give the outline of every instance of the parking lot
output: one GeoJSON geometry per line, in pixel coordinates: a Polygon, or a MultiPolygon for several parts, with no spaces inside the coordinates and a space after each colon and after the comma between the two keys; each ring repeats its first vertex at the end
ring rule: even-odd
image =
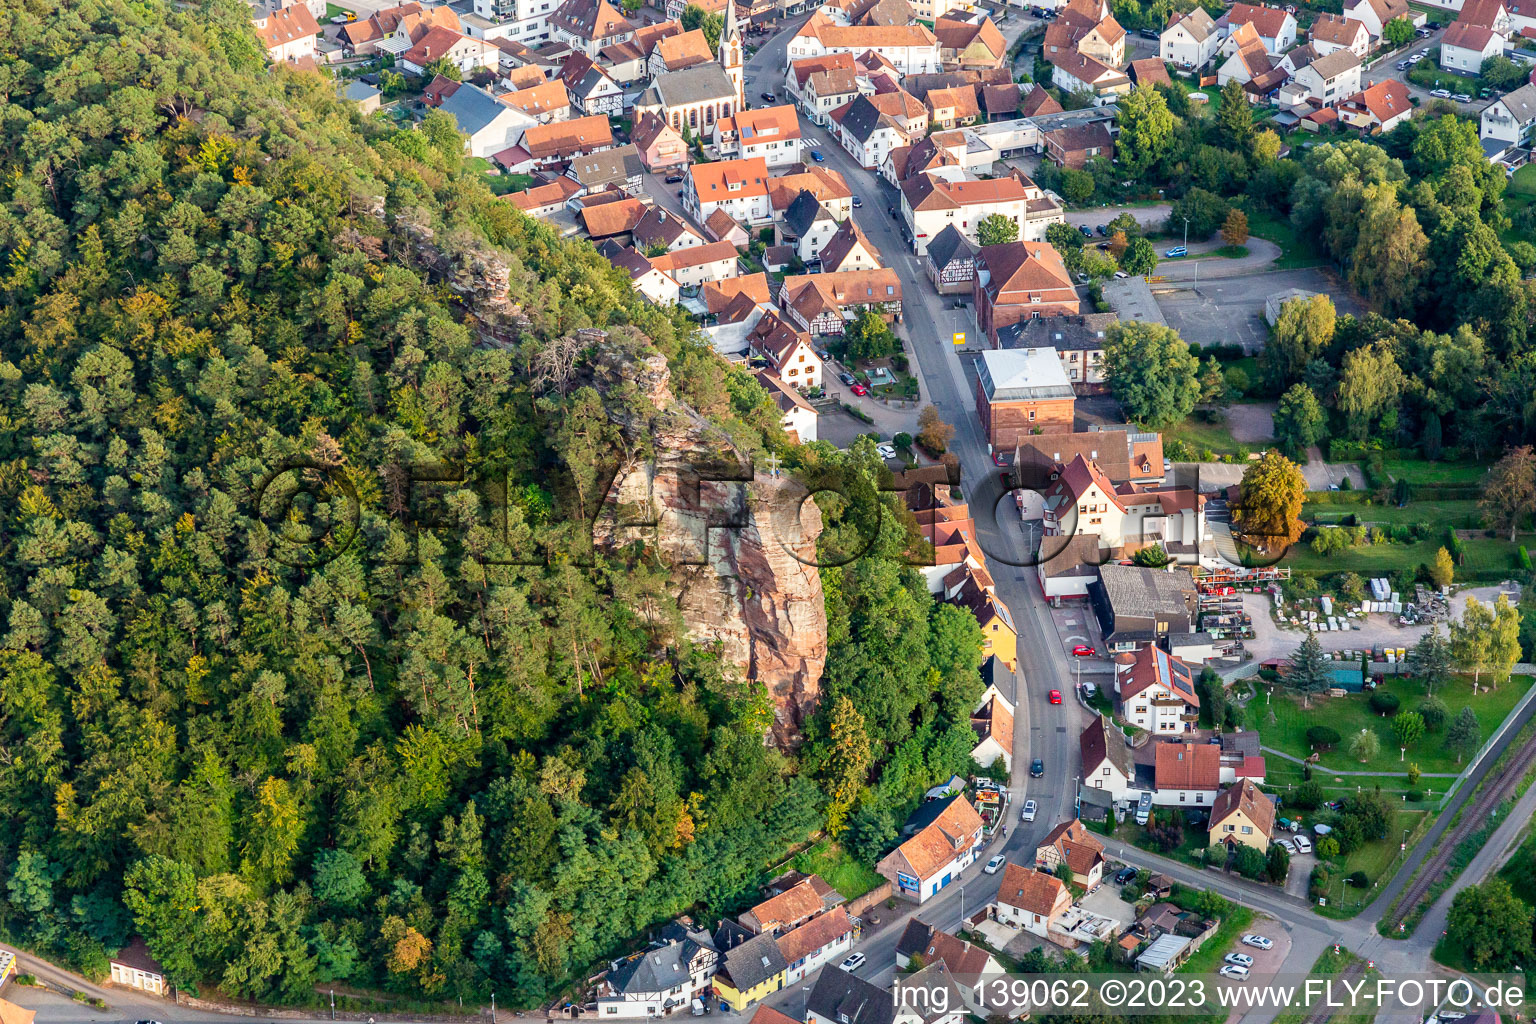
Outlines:
{"type": "Polygon", "coordinates": [[[1330,294],[1339,314],[1361,314],[1364,310],[1358,301],[1332,273],[1320,267],[1293,270],[1264,272],[1246,276],[1213,280],[1193,288],[1154,288],[1153,296],[1163,317],[1186,341],[1202,345],[1240,343],[1249,353],[1261,350],[1268,337],[1268,326],[1264,319],[1264,304],[1270,295],[1294,288],[1330,294]]]}

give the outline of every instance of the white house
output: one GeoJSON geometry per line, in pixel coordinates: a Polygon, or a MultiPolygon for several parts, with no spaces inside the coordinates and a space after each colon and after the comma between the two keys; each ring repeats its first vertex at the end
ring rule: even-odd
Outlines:
{"type": "Polygon", "coordinates": [[[140,990],[158,996],[167,995],[167,986],[163,967],[150,953],[146,944],[142,938],[134,937],[130,943],[109,959],[110,978],[113,983],[140,990]]]}
{"type": "Polygon", "coordinates": [[[818,440],[817,412],[794,388],[788,386],[778,377],[765,371],[758,371],[755,376],[768,392],[781,412],[781,426],[792,438],[800,443],[807,444],[818,440]]]}
{"type": "Polygon", "coordinates": [[[881,111],[868,97],[861,95],[850,104],[832,111],[830,116],[835,126],[835,134],[846,151],[865,169],[877,169],[893,148],[906,144],[907,138],[893,116],[881,111]]]}
{"type": "Polygon", "coordinates": [[[717,209],[722,210],[735,221],[749,225],[762,225],[771,222],[773,213],[768,184],[769,175],[765,161],[759,158],[724,160],[692,165],[685,181],[684,205],[698,223],[705,223],[717,209]]]}
{"type": "Polygon", "coordinates": [[[988,687],[971,716],[971,725],[977,737],[977,743],[972,752],[972,756],[982,767],[989,767],[1001,758],[1005,769],[1011,771],[1014,742],[1014,705],[993,686],[988,687]]]}
{"type": "Polygon", "coordinates": [[[1157,805],[1191,807],[1211,807],[1220,788],[1220,747],[1211,743],[1157,742],[1155,751],[1153,803],[1157,805]]]}
{"type": "Polygon", "coordinates": [[[983,821],[962,793],[946,801],[931,801],[921,806],[908,822],[919,824],[918,832],[877,863],[877,872],[892,883],[894,895],[921,904],[959,877],[962,871],[975,860],[983,838],[983,821]]]}
{"type": "Polygon", "coordinates": [[[1103,843],[1078,820],[1074,819],[1057,825],[1036,848],[1035,863],[1037,869],[1055,874],[1059,873],[1060,866],[1064,864],[1070,869],[1073,881],[1091,890],[1101,881],[1105,860],[1103,843]]]}
{"type": "Polygon", "coordinates": [[[1019,241],[1042,242],[1050,224],[1065,223],[1064,209],[1021,172],[1015,171],[1011,175],[985,180],[951,180],[951,176],[923,173],[914,174],[901,184],[901,214],[907,225],[916,256],[925,256],[928,242],[949,226],[955,226],[970,243],[979,244],[979,226],[989,216],[999,215],[1017,225],[1019,241]]]}
{"type": "Polygon", "coordinates": [[[1055,876],[1010,862],[1004,870],[992,914],[999,921],[1043,938],[1048,938],[1052,921],[1058,918],[1071,907],[1072,899],[1064,883],[1055,876]]]}
{"type": "Polygon", "coordinates": [[[1536,141],[1536,85],[1526,84],[1496,100],[1482,111],[1480,119],[1480,136],[1485,139],[1491,139],[1506,143],[1510,146],[1529,147],[1536,141]]]}
{"type": "MultiPolygon", "coordinates": [[[[1381,82],[1345,99],[1338,107],[1340,120],[1355,127],[1366,128],[1379,127],[1382,132],[1390,131],[1399,124],[1411,118],[1413,108],[1405,83],[1396,79],[1386,79],[1381,82]]],[[[1484,119],[1493,108],[1494,104],[1483,111],[1484,119]]]]}
{"type": "Polygon", "coordinates": [[[1350,49],[1337,49],[1299,68],[1281,90],[1281,106],[1308,100],[1325,107],[1335,106],[1342,100],[1360,92],[1362,60],[1350,49]]]}
{"type": "Polygon", "coordinates": [[[269,58],[275,63],[294,62],[315,57],[318,36],[321,30],[310,10],[304,4],[293,4],[275,11],[257,11],[254,18],[256,33],[267,50],[269,58]]]}
{"type": "Polygon", "coordinates": [[[517,144],[529,128],[538,126],[538,119],[499,101],[489,93],[475,85],[464,83],[442,101],[440,109],[454,116],[460,132],[467,134],[466,153],[473,157],[489,157],[517,144]]]}
{"type": "Polygon", "coordinates": [[[1371,44],[1370,33],[1364,23],[1351,18],[1343,18],[1324,13],[1320,14],[1309,30],[1309,40],[1319,55],[1325,55],[1339,49],[1349,49],[1363,60],[1369,56],[1371,44]]]}
{"type": "Polygon", "coordinates": [[[814,918],[794,929],[778,936],[777,944],[788,966],[784,984],[794,984],[836,959],[845,955],[852,947],[855,933],[852,921],[844,907],[839,906],[814,918]]]}
{"type": "Polygon", "coordinates": [[[1494,29],[1458,20],[1447,28],[1441,40],[1440,65],[1443,69],[1472,74],[1478,73],[1484,60],[1503,53],[1504,39],[1494,29]]]}
{"type": "Polygon", "coordinates": [[[647,300],[657,305],[676,305],[681,296],[679,283],[669,275],[657,269],[645,255],[632,247],[626,248],[607,243],[599,249],[614,265],[626,271],[630,276],[633,285],[647,300]]]}
{"type": "Polygon", "coordinates": [[[1221,35],[1209,13],[1197,6],[1193,11],[1171,22],[1161,33],[1159,39],[1159,57],[1164,61],[1188,67],[1202,67],[1213,58],[1221,39],[1221,35]]]}
{"type": "Polygon", "coordinates": [[[714,144],[722,157],[761,158],[769,168],[801,162],[802,134],[795,107],[789,104],[767,108],[738,111],[735,115],[717,120],[714,129],[714,144]]]}
{"type": "Polygon", "coordinates": [[[1200,702],[1194,687],[1194,673],[1190,666],[1159,648],[1150,645],[1132,655],[1116,657],[1115,685],[1122,707],[1122,716],[1127,722],[1155,735],[1176,735],[1191,731],[1198,716],[1200,702]]]}
{"type": "Polygon", "coordinates": [[[716,241],[672,250],[651,259],[653,267],[673,277],[682,288],[697,288],[708,282],[717,281],[738,276],[741,270],[736,247],[727,241],[716,241]]]}
{"type": "Polygon", "coordinates": [[[1297,21],[1291,14],[1282,8],[1263,5],[1254,5],[1240,2],[1233,4],[1222,20],[1231,30],[1242,24],[1251,24],[1271,55],[1280,55],[1295,45],[1297,37],[1297,21]]]}
{"type": "Polygon", "coordinates": [[[859,57],[870,51],[892,64],[900,76],[935,73],[942,71],[938,41],[925,25],[838,25],[823,12],[817,10],[788,43],[787,58],[790,62],[844,52],[859,57]]]}
{"type": "Polygon", "coordinates": [[[1380,38],[1385,25],[1400,16],[1413,16],[1406,0],[1345,0],[1343,11],[1345,17],[1359,21],[1364,24],[1373,38],[1380,38]]]}
{"type": "Polygon", "coordinates": [[[434,26],[414,42],[410,48],[398,56],[399,66],[408,73],[422,75],[428,66],[441,59],[451,62],[466,77],[477,69],[484,68],[494,71],[499,68],[500,59],[498,47],[481,39],[460,34],[442,26],[434,26]]]}
{"type": "Polygon", "coordinates": [[[1132,795],[1135,788],[1135,770],[1130,751],[1122,731],[1100,714],[1088,725],[1080,736],[1080,751],[1082,767],[1082,783],[1084,787],[1105,791],[1117,804],[1132,795]]]}
{"type": "Polygon", "coordinates": [[[719,963],[719,956],[709,932],[693,928],[691,919],[683,918],[663,929],[662,936],[647,949],[611,964],[597,987],[598,1013],[601,1019],[646,1019],[688,1010],[693,1000],[707,991],[719,963]]]}
{"type": "Polygon", "coordinates": [[[753,356],[767,361],[769,370],[790,386],[799,389],[819,388],[823,383],[824,365],[812,346],[809,335],[796,329],[776,314],[769,312],[758,321],[748,338],[749,351],[753,356]]]}

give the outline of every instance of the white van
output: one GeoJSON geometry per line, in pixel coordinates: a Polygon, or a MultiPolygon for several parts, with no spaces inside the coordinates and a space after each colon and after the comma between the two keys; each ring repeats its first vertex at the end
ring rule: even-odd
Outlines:
{"type": "Polygon", "coordinates": [[[1135,820],[1137,825],[1144,826],[1148,824],[1152,808],[1152,794],[1143,792],[1139,799],[1136,811],[1135,820]]]}
{"type": "Polygon", "coordinates": [[[1310,854],[1312,851],[1312,845],[1308,837],[1303,834],[1297,833],[1291,840],[1299,852],[1305,854],[1310,854]]]}

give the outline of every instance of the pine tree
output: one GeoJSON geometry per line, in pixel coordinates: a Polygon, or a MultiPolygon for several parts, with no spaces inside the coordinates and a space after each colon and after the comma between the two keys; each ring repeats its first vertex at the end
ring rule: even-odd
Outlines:
{"type": "Polygon", "coordinates": [[[1456,754],[1458,764],[1467,756],[1475,751],[1481,737],[1480,726],[1475,713],[1470,706],[1465,706],[1453,721],[1447,732],[1445,741],[1446,749],[1456,754]]]}
{"type": "Polygon", "coordinates": [[[1414,674],[1424,681],[1428,694],[1433,694],[1435,687],[1443,683],[1450,677],[1453,666],[1453,659],[1449,644],[1437,625],[1433,626],[1408,653],[1408,663],[1414,674]]]}
{"type": "Polygon", "coordinates": [[[1310,707],[1311,694],[1324,692],[1330,684],[1327,661],[1316,634],[1309,630],[1304,641],[1291,656],[1290,670],[1286,678],[1287,683],[1303,694],[1305,706],[1310,707]]]}

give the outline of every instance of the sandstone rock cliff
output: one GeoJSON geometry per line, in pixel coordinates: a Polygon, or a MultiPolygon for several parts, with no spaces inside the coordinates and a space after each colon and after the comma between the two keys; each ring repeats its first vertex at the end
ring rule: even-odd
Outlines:
{"type": "Polygon", "coordinates": [[[718,642],[725,658],[739,667],[745,677],[764,684],[775,705],[770,741],[789,748],[800,743],[803,722],[819,702],[821,676],[827,653],[827,631],[821,579],[814,558],[822,524],[819,510],[796,481],[762,464],[754,466],[712,426],[673,397],[665,358],[654,355],[637,361],[607,362],[599,355],[595,369],[598,388],[632,382],[656,411],[642,422],[621,422],[627,436],[649,442],[621,465],[593,538],[601,546],[619,546],[638,540],[657,547],[672,564],[684,623],[693,639],[718,642]]]}

